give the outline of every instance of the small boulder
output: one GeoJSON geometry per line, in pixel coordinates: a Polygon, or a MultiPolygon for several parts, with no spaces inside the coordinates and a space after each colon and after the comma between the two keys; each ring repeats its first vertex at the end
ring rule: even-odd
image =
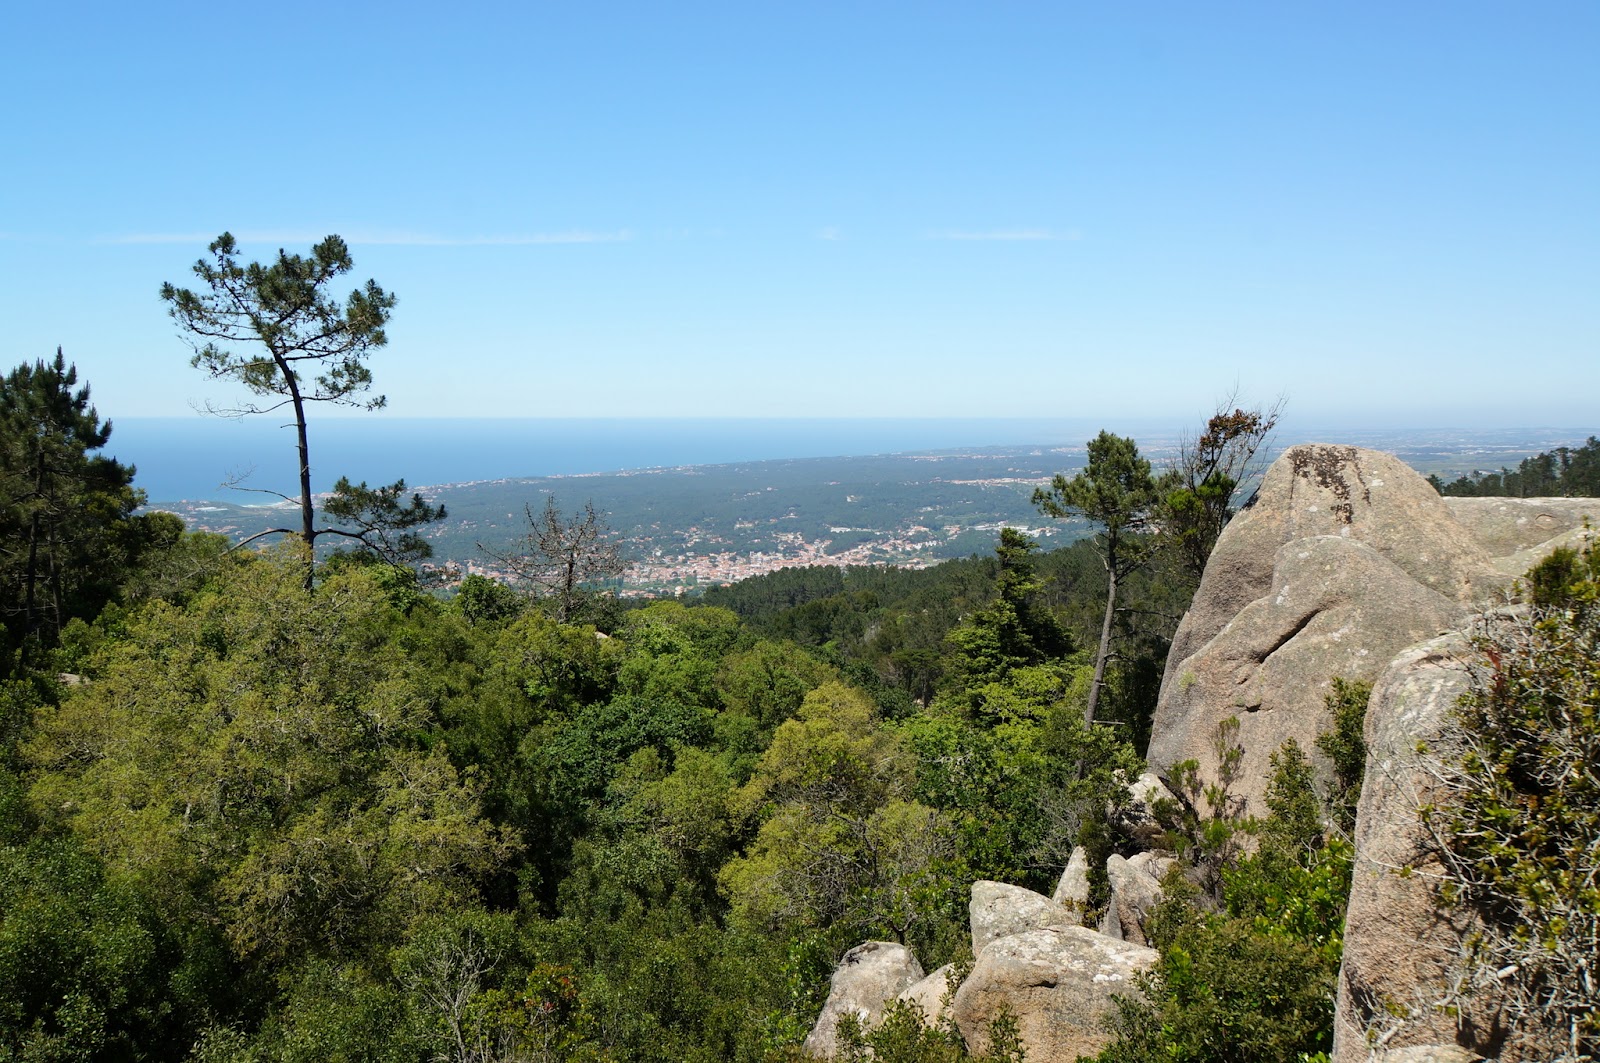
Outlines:
{"type": "Polygon", "coordinates": [[[1058,884],[1051,898],[1055,903],[1074,911],[1081,912],[1087,908],[1089,895],[1088,868],[1087,854],[1083,847],[1079,846],[1074,848],[1058,884]]]}
{"type": "Polygon", "coordinates": [[[899,944],[884,942],[866,942],[845,953],[832,977],[830,994],[812,1030],[804,1042],[803,1049],[806,1054],[820,1058],[832,1058],[838,1051],[837,1027],[840,1020],[847,1014],[855,1016],[865,1030],[872,1028],[882,1016],[886,1004],[924,978],[924,971],[910,950],[899,944]]]}
{"type": "Polygon", "coordinates": [[[1154,852],[1142,852],[1126,859],[1129,865],[1150,875],[1159,883],[1165,876],[1170,868],[1178,862],[1173,857],[1161,855],[1154,852]]]}
{"type": "Polygon", "coordinates": [[[979,955],[973,970],[956,994],[951,1013],[970,1051],[981,1052],[988,1048],[988,1029],[1004,1005],[1015,1018],[1029,1063],[1073,1063],[1081,1055],[1094,1055],[1111,1040],[1104,1025],[1115,1009],[1112,995],[1129,996],[1137,994],[1133,976],[1157,962],[1156,950],[1113,940],[1080,926],[1061,926],[1026,931],[994,941],[979,955]]]}
{"type": "Polygon", "coordinates": [[[1038,893],[1019,887],[997,882],[981,880],[973,884],[970,906],[971,933],[975,957],[994,940],[1041,927],[1077,925],[1080,921],[1079,916],[1071,910],[1038,893]]]}
{"type": "Polygon", "coordinates": [[[1129,785],[1127,803],[1115,811],[1120,833],[1146,847],[1158,847],[1164,843],[1166,832],[1156,814],[1157,806],[1164,802],[1175,804],[1176,800],[1170,791],[1156,774],[1146,771],[1129,785]]]}
{"type": "Polygon", "coordinates": [[[1148,870],[1153,864],[1149,859],[1136,863],[1114,854],[1107,860],[1107,872],[1112,891],[1112,897],[1102,924],[1101,932],[1113,937],[1140,945],[1149,944],[1143,928],[1146,918],[1163,896],[1159,879],[1148,870]]]}
{"type": "Polygon", "coordinates": [[[948,963],[902,992],[897,999],[908,1004],[914,1004],[921,1010],[926,1026],[936,1027],[945,1019],[945,999],[956,987],[950,984],[949,980],[954,971],[954,966],[948,963]]]}

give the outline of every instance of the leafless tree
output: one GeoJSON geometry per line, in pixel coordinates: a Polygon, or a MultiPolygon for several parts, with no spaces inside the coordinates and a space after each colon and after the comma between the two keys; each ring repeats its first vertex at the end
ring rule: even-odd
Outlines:
{"type": "Polygon", "coordinates": [[[1257,460],[1268,447],[1287,399],[1281,397],[1268,406],[1238,407],[1236,389],[1221,399],[1200,435],[1180,437],[1176,458],[1161,480],[1162,500],[1157,517],[1167,542],[1174,547],[1183,567],[1197,583],[1223,529],[1236,512],[1238,493],[1259,471],[1257,460]]]}
{"type": "Polygon", "coordinates": [[[478,548],[508,568],[518,581],[530,587],[536,596],[553,601],[558,622],[569,623],[578,620],[592,604],[598,585],[621,575],[627,570],[622,544],[590,501],[569,517],[560,510],[554,496],[550,495],[541,513],[525,505],[528,531],[511,551],[499,552],[480,543],[478,548]]]}

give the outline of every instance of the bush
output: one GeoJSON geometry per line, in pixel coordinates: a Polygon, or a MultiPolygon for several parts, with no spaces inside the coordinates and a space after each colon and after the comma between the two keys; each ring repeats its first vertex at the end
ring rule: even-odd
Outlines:
{"type": "Polygon", "coordinates": [[[1222,727],[1216,738],[1224,770],[1221,782],[1205,784],[1192,764],[1179,773],[1178,784],[1190,802],[1174,833],[1189,866],[1172,870],[1164,883],[1165,895],[1145,927],[1161,958],[1138,982],[1143,998],[1121,999],[1111,1025],[1114,1041],[1098,1056],[1100,1063],[1301,1063],[1331,1048],[1334,989],[1341,956],[1344,914],[1349,888],[1353,851],[1340,835],[1327,836],[1310,766],[1297,744],[1290,742],[1271,758],[1273,772],[1265,800],[1271,814],[1259,822],[1240,817],[1228,794],[1235,727],[1222,727]],[[1211,814],[1198,811],[1202,797],[1211,814]]]}
{"type": "Polygon", "coordinates": [[[1480,657],[1471,691],[1458,703],[1453,727],[1434,766],[1446,796],[1421,811],[1446,869],[1441,901],[1474,914],[1482,927],[1466,941],[1463,990],[1490,989],[1525,1056],[1564,1061],[1590,1060],[1600,1056],[1600,1018],[1593,1003],[1600,992],[1600,609],[1596,609],[1600,552],[1593,543],[1580,554],[1559,552],[1530,574],[1537,605],[1525,613],[1498,617],[1477,641],[1480,657]]]}

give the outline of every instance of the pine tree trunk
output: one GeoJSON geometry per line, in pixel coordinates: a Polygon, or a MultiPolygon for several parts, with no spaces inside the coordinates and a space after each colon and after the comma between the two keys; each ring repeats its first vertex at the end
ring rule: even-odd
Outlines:
{"type": "Polygon", "coordinates": [[[1104,680],[1105,668],[1109,653],[1118,587],[1117,569],[1114,559],[1108,559],[1107,567],[1109,576],[1107,599],[1093,677],[1085,711],[1085,723],[1092,726],[1094,722],[1100,693],[1104,680]]]}
{"type": "Polygon", "coordinates": [[[314,507],[311,488],[307,426],[303,402],[292,367],[281,357],[275,354],[275,359],[283,376],[290,395],[295,415],[299,469],[300,502],[302,525],[301,535],[307,551],[305,586],[308,591],[314,587],[314,543],[316,536],[314,507]]]}

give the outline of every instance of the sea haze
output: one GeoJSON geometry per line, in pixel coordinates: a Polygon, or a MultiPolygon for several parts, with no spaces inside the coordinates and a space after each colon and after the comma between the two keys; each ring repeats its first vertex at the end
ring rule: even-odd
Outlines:
{"type": "MultiPolygon", "coordinates": [[[[310,424],[313,491],[328,491],[341,474],[376,485],[403,477],[413,486],[662,467],[1028,444],[1080,446],[1101,427],[1085,419],[406,419],[378,416],[321,419],[310,424]]],[[[136,483],[153,503],[205,499],[249,504],[253,496],[220,486],[235,479],[244,486],[296,495],[294,432],[271,416],[237,420],[197,416],[192,418],[116,418],[108,453],[137,467],[136,483]]],[[[1115,426],[1144,440],[1148,433],[1170,434],[1174,426],[1153,423],[1115,426]]]]}

